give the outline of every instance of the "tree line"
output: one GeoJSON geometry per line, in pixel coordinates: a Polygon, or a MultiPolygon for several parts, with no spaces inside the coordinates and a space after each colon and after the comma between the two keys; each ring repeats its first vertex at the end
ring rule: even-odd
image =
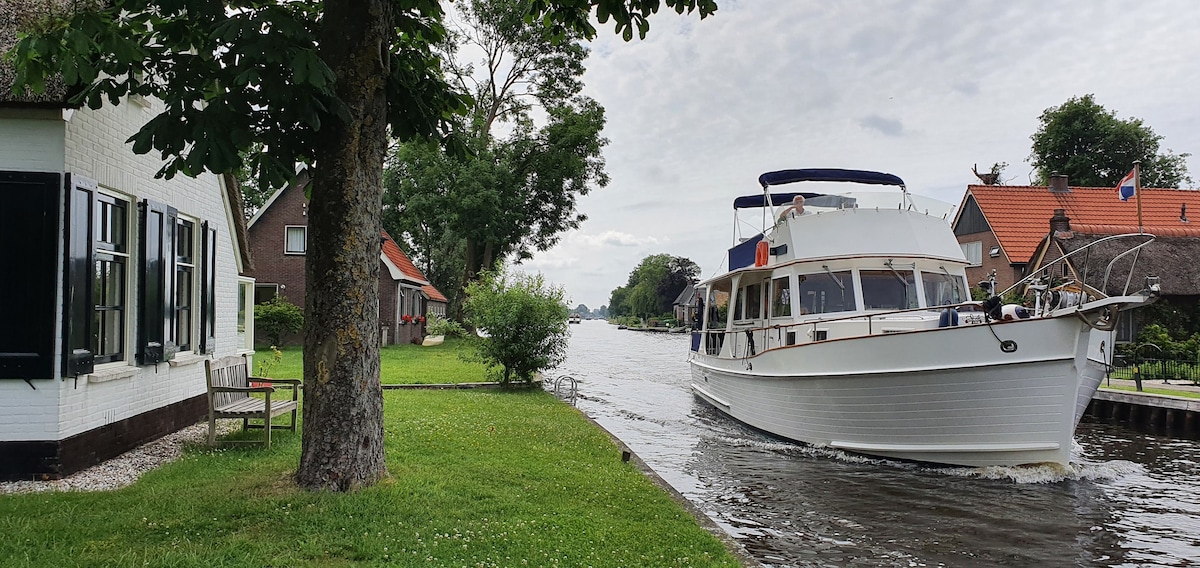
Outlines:
{"type": "Polygon", "coordinates": [[[609,304],[609,318],[624,317],[649,318],[672,315],[673,303],[689,284],[694,284],[700,273],[700,267],[690,259],[666,254],[657,254],[646,257],[632,270],[625,285],[618,287],[611,292],[609,304]]]}

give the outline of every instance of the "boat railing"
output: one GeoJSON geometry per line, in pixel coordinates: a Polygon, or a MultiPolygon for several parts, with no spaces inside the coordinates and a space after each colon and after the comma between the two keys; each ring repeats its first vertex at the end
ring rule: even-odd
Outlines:
{"type": "MultiPolygon", "coordinates": [[[[979,305],[968,302],[962,302],[939,306],[910,308],[884,311],[856,312],[836,317],[822,317],[803,321],[742,327],[697,330],[705,338],[701,343],[709,355],[715,355],[719,353],[725,341],[731,341],[731,353],[738,353],[739,336],[748,334],[762,333],[764,338],[773,331],[780,334],[803,330],[810,331],[810,342],[825,340],[819,337],[820,327],[831,323],[848,322],[864,322],[866,326],[866,335],[875,335],[877,326],[881,332],[885,332],[881,320],[899,315],[923,313],[932,316],[936,314],[940,317],[942,312],[948,309],[960,309],[966,306],[974,308],[979,305]]],[[[755,352],[760,353],[773,347],[767,346],[760,350],[756,344],[755,352]]],[[[791,345],[784,343],[775,347],[791,345]]]]}
{"type": "Polygon", "coordinates": [[[1078,249],[1069,252],[1050,262],[1044,263],[1042,267],[1021,279],[996,295],[1002,296],[1020,288],[1036,283],[1049,276],[1051,268],[1066,260],[1080,255],[1084,256],[1083,269],[1081,276],[1081,284],[1087,286],[1087,270],[1089,266],[1087,260],[1092,252],[1100,244],[1121,239],[1139,238],[1144,240],[1112,258],[1106,266],[1103,277],[1099,287],[1092,287],[1096,292],[1106,295],[1113,268],[1118,261],[1132,254],[1133,256],[1121,295],[1128,295],[1130,286],[1137,264],[1137,260],[1141,250],[1156,239],[1155,235],[1147,233],[1126,233],[1124,234],[1106,236],[1078,249]]]}

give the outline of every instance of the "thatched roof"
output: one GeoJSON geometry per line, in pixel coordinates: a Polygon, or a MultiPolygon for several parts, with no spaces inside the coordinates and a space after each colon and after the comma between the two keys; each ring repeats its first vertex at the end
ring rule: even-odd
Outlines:
{"type": "MultiPolygon", "coordinates": [[[[1159,278],[1163,296],[1200,295],[1200,268],[1194,259],[1200,258],[1200,237],[1159,237],[1138,253],[1135,269],[1129,287],[1131,292],[1141,290],[1146,275],[1153,275],[1159,278]]],[[[1118,239],[1097,244],[1090,253],[1072,257],[1073,264],[1080,273],[1086,270],[1088,283],[1099,286],[1109,261],[1138,242],[1132,239],[1118,239]]],[[[1133,255],[1129,255],[1113,264],[1105,292],[1109,294],[1120,294],[1125,286],[1133,255]]],[[[1090,235],[1074,232],[1067,238],[1055,238],[1066,251],[1075,251],[1107,235],[1090,235]]]]}
{"type": "MultiPolygon", "coordinates": [[[[51,15],[68,13],[77,10],[91,8],[104,4],[106,0],[0,0],[0,54],[6,53],[16,45],[18,30],[26,29],[36,22],[51,15]]],[[[11,64],[6,62],[0,56],[0,105],[14,105],[63,106],[70,93],[59,78],[47,79],[45,91],[41,94],[36,94],[29,91],[16,95],[12,93],[14,70],[11,64]]]]}

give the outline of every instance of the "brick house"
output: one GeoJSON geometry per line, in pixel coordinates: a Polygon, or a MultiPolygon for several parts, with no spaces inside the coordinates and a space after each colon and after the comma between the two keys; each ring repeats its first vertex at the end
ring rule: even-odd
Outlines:
{"type": "MultiPolygon", "coordinates": [[[[966,271],[971,283],[982,281],[991,270],[996,269],[998,288],[1003,289],[1025,276],[1027,267],[1038,246],[1050,231],[1049,221],[1060,208],[1074,227],[1079,228],[1107,227],[1106,231],[1122,229],[1137,232],[1136,202],[1119,200],[1116,188],[1070,187],[1066,176],[1055,176],[1051,186],[1021,186],[975,185],[968,186],[952,226],[965,255],[972,264],[966,271]]],[[[1187,210],[1200,211],[1200,191],[1174,189],[1140,188],[1145,231],[1161,236],[1186,236],[1196,229],[1187,217],[1187,210]]]]}
{"type": "MultiPolygon", "coordinates": [[[[249,222],[249,243],[256,264],[250,274],[256,279],[254,298],[255,304],[267,301],[278,295],[299,306],[304,306],[305,297],[305,256],[307,249],[307,200],[304,191],[311,179],[307,172],[302,172],[293,184],[275,192],[249,222]]],[[[447,299],[431,284],[385,231],[381,236],[379,286],[381,341],[385,344],[420,342],[424,335],[425,325],[419,320],[430,313],[445,314],[447,299]]],[[[300,343],[302,339],[298,334],[284,338],[284,343],[300,343]]],[[[267,340],[260,336],[259,345],[267,340]]]]}
{"type": "MultiPolygon", "coordinates": [[[[0,281],[0,479],[61,478],[199,421],[207,412],[204,359],[251,352],[253,280],[240,275],[247,263],[240,195],[232,179],[209,174],[165,180],[153,176],[164,164],[155,154],[135,155],[125,140],[162,109],[161,101],[132,97],[98,110],[70,107],[62,85],[50,85],[44,95],[11,94],[12,69],[0,65],[0,261],[7,269],[0,281]]],[[[14,45],[13,14],[0,14],[0,53],[14,45]]]]}
{"type": "MultiPolygon", "coordinates": [[[[1120,201],[1116,187],[1070,187],[1066,176],[1054,176],[1050,186],[1019,186],[973,185],[968,187],[953,224],[954,231],[966,257],[974,265],[966,269],[971,283],[983,281],[995,269],[998,290],[1002,290],[1060,257],[1063,251],[1073,250],[1104,236],[1139,232],[1136,200],[1120,201]]],[[[1139,255],[1139,275],[1154,273],[1162,277],[1163,298],[1179,305],[1194,305],[1200,298],[1200,269],[1195,266],[1194,258],[1200,253],[1200,225],[1193,225],[1186,212],[1200,210],[1200,191],[1140,187],[1143,229],[1159,238],[1139,255]]],[[[1131,339],[1136,323],[1132,317],[1119,332],[1118,341],[1131,339]]],[[[1084,267],[1076,265],[1057,268],[1080,273],[1084,267]]],[[[1104,265],[1088,267],[1090,274],[1103,273],[1104,265]]],[[[1091,264],[1100,262],[1092,257],[1091,264]]]]}

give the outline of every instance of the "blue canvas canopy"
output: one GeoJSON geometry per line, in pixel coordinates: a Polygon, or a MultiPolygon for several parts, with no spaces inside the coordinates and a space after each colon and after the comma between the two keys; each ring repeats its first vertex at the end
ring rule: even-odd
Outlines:
{"type": "MultiPolygon", "coordinates": [[[[854,207],[856,200],[851,197],[803,192],[794,193],[770,193],[770,204],[776,206],[789,205],[796,196],[803,196],[807,205],[815,207],[828,207],[833,208],[854,207]]],[[[755,208],[767,206],[766,193],[735,198],[734,209],[755,208]]]]}
{"type": "Polygon", "coordinates": [[[770,172],[760,175],[759,182],[764,188],[774,185],[780,185],[804,181],[847,182],[878,185],[888,185],[905,186],[904,182],[899,177],[892,174],[871,171],[824,168],[815,168],[811,169],[798,169],[770,172]]]}

